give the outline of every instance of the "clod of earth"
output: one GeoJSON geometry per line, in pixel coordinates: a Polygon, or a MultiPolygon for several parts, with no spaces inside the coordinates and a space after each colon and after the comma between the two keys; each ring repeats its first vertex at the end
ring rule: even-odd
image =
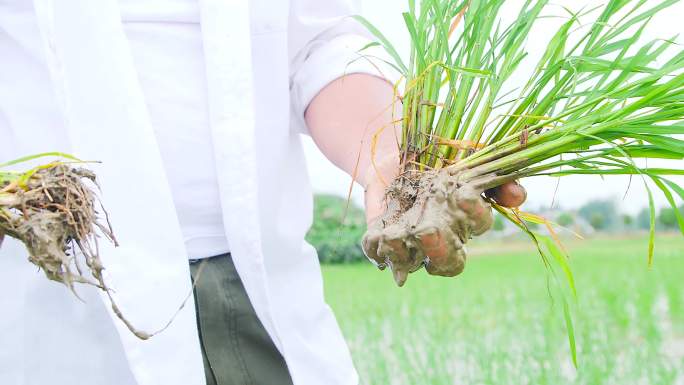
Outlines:
{"type": "Polygon", "coordinates": [[[447,168],[436,172],[426,172],[413,177],[404,176],[396,179],[389,187],[387,193],[387,212],[371,225],[364,238],[363,247],[368,258],[380,269],[391,267],[396,284],[402,287],[409,274],[418,270],[424,266],[430,275],[455,276],[463,272],[467,255],[466,244],[472,236],[480,235],[489,230],[493,223],[492,207],[482,196],[485,185],[492,179],[486,176],[472,180],[459,180],[460,174],[451,175],[447,168]]]}

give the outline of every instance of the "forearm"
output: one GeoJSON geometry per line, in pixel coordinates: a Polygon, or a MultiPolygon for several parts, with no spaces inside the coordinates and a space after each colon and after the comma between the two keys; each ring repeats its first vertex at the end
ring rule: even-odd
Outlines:
{"type": "MultiPolygon", "coordinates": [[[[367,74],[351,74],[334,81],[324,88],[311,102],[306,112],[305,116],[312,138],[326,157],[365,187],[369,184],[368,175],[376,169],[373,164],[387,163],[393,160],[398,164],[400,125],[397,121],[401,115],[401,106],[396,97],[393,86],[385,80],[367,74]]],[[[382,177],[391,178],[394,171],[389,167],[377,167],[382,177]]]]}
{"type": "Polygon", "coordinates": [[[325,156],[332,162],[348,174],[366,190],[366,219],[370,222],[382,214],[385,209],[382,197],[388,184],[395,177],[399,167],[399,154],[401,106],[390,83],[374,76],[362,74],[352,74],[336,80],[324,88],[310,103],[305,115],[311,136],[325,156]]]}
{"type": "Polygon", "coordinates": [[[383,79],[365,74],[352,74],[336,80],[329,84],[312,100],[305,114],[306,121],[312,137],[325,156],[365,188],[366,219],[370,224],[385,211],[384,194],[387,186],[395,177],[399,169],[399,155],[401,104],[397,99],[392,85],[383,79]]]}

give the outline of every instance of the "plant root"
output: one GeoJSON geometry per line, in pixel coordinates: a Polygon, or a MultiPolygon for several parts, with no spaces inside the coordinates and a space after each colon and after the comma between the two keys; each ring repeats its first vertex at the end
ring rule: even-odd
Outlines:
{"type": "Polygon", "coordinates": [[[117,244],[106,213],[93,189],[90,185],[97,187],[95,174],[85,168],[72,168],[62,163],[56,162],[27,173],[16,181],[0,187],[0,232],[23,242],[29,254],[29,261],[43,271],[49,279],[63,284],[78,297],[74,284],[78,283],[97,287],[108,295],[113,311],[138,338],[147,339],[150,335],[135,329],[119,310],[103,277],[104,268],[98,252],[98,240],[102,234],[107,241],[117,244]]]}
{"type": "Polygon", "coordinates": [[[483,199],[484,186],[491,182],[492,177],[485,176],[469,180],[459,180],[461,174],[450,175],[447,169],[434,172],[419,173],[417,177],[400,176],[389,186],[386,197],[387,209],[385,215],[371,225],[364,237],[363,248],[369,260],[381,269],[390,267],[397,285],[403,286],[409,274],[418,270],[424,266],[429,274],[444,276],[456,276],[464,270],[467,253],[465,245],[472,236],[480,235],[489,230],[493,223],[493,216],[490,204],[483,199]]]}

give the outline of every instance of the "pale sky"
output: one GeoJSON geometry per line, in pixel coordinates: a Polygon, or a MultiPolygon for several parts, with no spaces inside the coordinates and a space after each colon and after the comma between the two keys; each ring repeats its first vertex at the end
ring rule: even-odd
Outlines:
{"type": "MultiPolygon", "coordinates": [[[[610,176],[603,179],[599,176],[570,176],[561,179],[555,201],[565,208],[576,208],[589,200],[599,198],[612,198],[619,202],[622,210],[633,214],[648,205],[647,193],[640,179],[634,178],[630,189],[625,199],[623,197],[629,183],[628,177],[610,176]]],[[[408,40],[401,14],[405,10],[407,2],[403,0],[363,0],[363,14],[389,38],[400,53],[407,52],[408,40]]],[[[346,197],[351,181],[349,177],[325,159],[310,139],[306,138],[304,143],[308,161],[311,180],[315,192],[328,193],[346,197]]],[[[684,24],[681,19],[684,14],[684,2],[680,2],[655,18],[644,34],[644,40],[661,37],[670,38],[677,34],[684,35],[684,24]]],[[[536,63],[536,58],[541,54],[560,19],[547,18],[531,34],[527,47],[530,57],[519,69],[517,79],[513,76],[512,82],[523,82],[525,70],[536,63]]],[[[551,204],[558,180],[550,177],[525,178],[522,182],[528,190],[528,201],[525,207],[532,211],[541,205],[547,206],[551,204]]],[[[568,0],[559,0],[552,3],[566,6],[576,11],[586,4],[588,8],[605,3],[597,0],[574,1],[568,0]]],[[[684,161],[650,161],[649,166],[654,167],[684,168],[684,161]]],[[[506,8],[514,11],[524,2],[521,0],[507,1],[503,14],[515,16],[513,12],[505,12],[506,8]]],[[[652,188],[658,206],[664,206],[668,203],[656,187],[652,188]]],[[[560,6],[549,5],[545,15],[564,15],[560,6]]],[[[362,189],[355,185],[353,195],[354,201],[362,205],[362,189]]],[[[684,187],[684,176],[672,179],[684,187]]],[[[684,38],[680,37],[678,41],[683,42],[684,38]]]]}

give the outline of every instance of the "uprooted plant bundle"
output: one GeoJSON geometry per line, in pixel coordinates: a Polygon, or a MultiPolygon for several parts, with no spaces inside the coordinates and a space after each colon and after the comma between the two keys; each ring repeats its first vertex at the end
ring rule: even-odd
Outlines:
{"type": "Polygon", "coordinates": [[[102,290],[108,295],[113,311],[135,335],[142,339],[150,338],[150,334],[136,330],[123,316],[111,295],[111,290],[105,282],[103,275],[104,267],[98,251],[98,243],[102,236],[107,241],[117,244],[106,214],[94,190],[97,185],[94,173],[80,166],[80,161],[66,154],[49,153],[23,158],[0,165],[0,244],[4,235],[14,238],[24,243],[29,255],[29,261],[43,271],[48,279],[64,284],[78,297],[74,284],[91,285],[102,290]],[[6,171],[7,167],[19,165],[43,156],[57,156],[67,160],[53,162],[32,168],[27,171],[6,171]]]}
{"type": "MultiPolygon", "coordinates": [[[[464,270],[467,240],[486,231],[491,225],[492,206],[535,240],[546,263],[546,247],[557,257],[560,249],[525,225],[529,221],[550,225],[543,219],[497,202],[495,187],[531,176],[559,176],[582,174],[639,176],[649,190],[651,215],[656,214],[648,181],[657,186],[674,207],[673,192],[684,199],[684,190],[665,177],[684,174],[682,169],[640,167],[639,159],[684,159],[684,142],[674,136],[684,133],[684,53],[672,39],[641,40],[643,32],[652,17],[678,1],[609,0],[607,5],[575,12],[542,0],[507,2],[503,0],[409,0],[404,19],[411,41],[409,63],[405,63],[388,39],[365,19],[357,16],[392,58],[391,64],[403,77],[403,95],[399,95],[403,105],[401,148],[401,174],[387,187],[387,214],[371,226],[363,242],[368,257],[381,268],[390,267],[398,284],[402,286],[409,273],[425,266],[430,274],[453,276],[464,270]],[[513,76],[528,55],[524,47],[532,32],[534,27],[543,17],[563,20],[558,30],[548,31],[549,43],[537,64],[529,72],[515,76],[524,80],[519,88],[512,87],[513,76]],[[512,3],[521,5],[516,18],[509,23],[503,21],[512,3]]],[[[652,220],[648,263],[653,255],[654,224],[652,220]]],[[[572,277],[565,262],[558,258],[572,285],[572,277]]],[[[684,218],[677,218],[684,232],[684,218]]]]}

